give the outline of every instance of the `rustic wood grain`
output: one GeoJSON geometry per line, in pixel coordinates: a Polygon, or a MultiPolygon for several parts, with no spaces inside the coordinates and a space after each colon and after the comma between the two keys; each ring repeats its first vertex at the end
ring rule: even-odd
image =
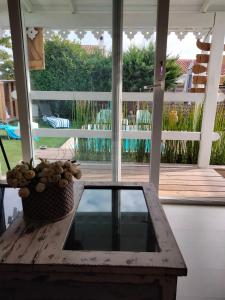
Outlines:
{"type": "Polygon", "coordinates": [[[193,79],[193,84],[206,84],[207,82],[207,76],[200,75],[202,76],[199,75],[197,76],[193,76],[192,81],[193,79]]]}
{"type": "Polygon", "coordinates": [[[33,40],[28,37],[27,38],[28,53],[29,63],[29,69],[32,70],[41,70],[45,68],[45,64],[44,45],[43,32],[43,28],[37,27],[35,27],[35,30],[39,31],[33,40]]]}
{"type": "Polygon", "coordinates": [[[13,223],[8,229],[7,231],[3,233],[3,234],[0,238],[0,261],[4,263],[8,256],[11,252],[23,233],[26,227],[25,223],[23,220],[22,215],[19,215],[15,221],[13,223]]]}
{"type": "Polygon", "coordinates": [[[192,93],[205,93],[206,92],[206,88],[190,88],[189,92],[192,93]]]}
{"type": "Polygon", "coordinates": [[[195,64],[192,68],[192,72],[195,74],[200,74],[207,71],[207,67],[203,65],[197,64],[195,64]]]}
{"type": "Polygon", "coordinates": [[[196,62],[199,63],[208,63],[209,61],[209,55],[207,54],[197,54],[196,57],[196,62]]]}
{"type": "MultiPolygon", "coordinates": [[[[144,274],[153,270],[156,274],[162,272],[182,275],[186,275],[186,267],[163,211],[161,208],[153,186],[148,184],[144,185],[139,183],[110,183],[104,183],[105,187],[119,186],[143,187],[146,199],[150,212],[159,245],[161,251],[152,253],[148,252],[120,252],[104,251],[66,251],[62,249],[73,218],[73,213],[62,220],[53,224],[47,224],[41,227],[35,224],[21,225],[24,224],[23,219],[18,219],[18,224],[12,224],[17,227],[13,231],[13,226],[6,232],[5,239],[3,237],[3,250],[0,244],[0,248],[4,263],[16,264],[51,265],[57,266],[61,265],[69,272],[75,270],[70,266],[76,266],[76,270],[80,269],[79,265],[83,271],[94,271],[95,267],[101,268],[101,272],[112,272],[112,271],[128,273],[135,269],[135,273],[138,268],[140,273],[144,274]],[[4,251],[7,236],[8,238],[8,246],[10,251],[4,251]]],[[[75,185],[75,190],[76,200],[74,214],[78,205],[84,186],[90,187],[103,185],[100,183],[80,182],[75,185]]]]}
{"type": "Polygon", "coordinates": [[[145,300],[147,295],[152,299],[175,300],[177,276],[183,276],[187,274],[187,268],[166,218],[165,214],[159,202],[152,184],[134,183],[119,183],[105,182],[103,187],[132,188],[137,187],[143,190],[157,239],[160,251],[156,252],[100,251],[69,251],[63,249],[65,241],[85,187],[88,188],[102,187],[104,183],[79,182],[74,185],[75,199],[74,211],[64,219],[54,223],[40,225],[36,223],[25,223],[21,216],[13,223],[0,240],[0,298],[7,299],[12,297],[17,300],[34,299],[64,299],[89,299],[90,295],[94,299],[126,299],[132,300],[141,299],[145,300]]]}

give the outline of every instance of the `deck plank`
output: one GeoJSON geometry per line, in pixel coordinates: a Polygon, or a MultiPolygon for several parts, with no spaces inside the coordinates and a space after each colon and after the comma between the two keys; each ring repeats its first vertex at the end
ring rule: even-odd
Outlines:
{"type": "MultiPolygon", "coordinates": [[[[184,166],[174,165],[170,166],[166,165],[161,167],[160,172],[160,178],[159,193],[160,197],[194,199],[195,198],[220,199],[225,201],[225,179],[217,172],[213,169],[199,169],[194,166],[184,166]]],[[[83,180],[92,181],[110,181],[112,177],[111,174],[111,166],[108,164],[81,164],[81,168],[83,173],[83,180]]],[[[143,164],[123,164],[122,169],[122,181],[135,182],[149,182],[149,167],[147,164],[141,165],[143,164]]]]}
{"type": "Polygon", "coordinates": [[[214,198],[215,197],[220,198],[224,198],[225,200],[225,192],[211,192],[193,191],[164,191],[160,190],[159,195],[162,196],[169,196],[183,197],[187,198],[188,197],[194,198],[194,197],[198,198],[199,197],[210,197],[214,198]]]}

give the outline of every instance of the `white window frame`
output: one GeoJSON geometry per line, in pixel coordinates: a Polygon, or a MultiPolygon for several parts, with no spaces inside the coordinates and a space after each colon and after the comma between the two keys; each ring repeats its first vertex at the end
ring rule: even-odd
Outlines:
{"type": "MultiPolygon", "coordinates": [[[[14,58],[16,83],[17,83],[17,94],[20,123],[20,129],[22,145],[23,159],[28,161],[33,155],[32,139],[31,128],[31,111],[29,95],[29,87],[27,55],[25,50],[26,44],[26,40],[24,36],[25,30],[23,26],[20,0],[8,0],[9,15],[11,30],[14,58]]],[[[153,106],[153,121],[152,134],[148,136],[152,141],[150,169],[150,179],[158,190],[160,162],[160,149],[162,129],[162,119],[164,92],[165,70],[166,51],[168,28],[169,4],[170,0],[158,0],[157,11],[157,22],[156,31],[157,37],[156,41],[155,84],[153,106]]],[[[123,19],[123,0],[113,0],[112,31],[113,42],[112,47],[112,138],[112,170],[113,181],[121,181],[121,139],[122,135],[121,130],[122,104],[122,53],[123,19]]]]}

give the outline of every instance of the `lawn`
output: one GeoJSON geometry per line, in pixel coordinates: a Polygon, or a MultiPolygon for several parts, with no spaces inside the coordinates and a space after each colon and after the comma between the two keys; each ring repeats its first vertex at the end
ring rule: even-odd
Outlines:
{"type": "Polygon", "coordinates": [[[44,145],[51,148],[57,148],[61,146],[65,143],[68,138],[66,137],[59,137],[61,138],[55,137],[41,137],[37,140],[39,141],[35,141],[34,144],[35,149],[39,149],[40,146],[44,145]]]}
{"type": "MultiPolygon", "coordinates": [[[[11,168],[15,166],[22,158],[21,140],[14,140],[2,139],[3,145],[5,149],[10,165],[11,168]]],[[[7,169],[2,153],[1,151],[0,155],[1,173],[4,174],[6,173],[7,169]]]]}
{"type": "MultiPolygon", "coordinates": [[[[9,140],[3,136],[2,140],[11,168],[15,166],[22,158],[21,140],[9,140]]],[[[40,137],[38,141],[34,142],[35,146],[35,149],[37,149],[42,145],[46,145],[47,147],[56,148],[60,147],[68,138],[64,138],[50,137],[51,138],[45,137],[40,137]]],[[[0,162],[1,174],[5,174],[7,170],[7,168],[1,151],[0,156],[0,162]]]]}

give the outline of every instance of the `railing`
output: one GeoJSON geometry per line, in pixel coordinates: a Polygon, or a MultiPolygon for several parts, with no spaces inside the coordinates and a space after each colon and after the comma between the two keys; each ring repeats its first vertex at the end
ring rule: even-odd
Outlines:
{"type": "MultiPolygon", "coordinates": [[[[92,101],[110,101],[112,97],[112,92],[94,92],[60,91],[31,91],[30,96],[32,100],[61,100],[63,101],[68,100],[79,101],[77,100],[92,101]]],[[[202,103],[205,98],[205,93],[197,93],[175,92],[165,92],[164,102],[187,102],[202,103]]],[[[123,92],[123,101],[140,102],[140,101],[153,102],[153,93],[148,92],[144,93],[132,92],[123,92]]],[[[222,93],[218,93],[217,101],[220,102],[224,101],[225,95],[222,93]]]]}
{"type": "MultiPolygon", "coordinates": [[[[30,96],[31,100],[51,100],[53,101],[58,100],[63,101],[67,100],[78,101],[111,101],[111,92],[76,92],[60,91],[31,91],[30,96]]],[[[98,130],[76,129],[54,129],[42,128],[36,129],[35,127],[32,131],[34,135],[42,137],[65,137],[88,138],[111,138],[111,130],[98,130]]],[[[164,99],[165,102],[183,103],[184,102],[200,104],[205,100],[205,94],[201,93],[170,92],[166,92],[164,99]]],[[[201,138],[201,132],[177,131],[162,131],[162,140],[186,140],[199,141],[201,138]]],[[[140,102],[140,101],[153,102],[153,93],[137,93],[123,92],[123,101],[140,102]]],[[[130,131],[122,130],[122,138],[131,139],[151,139],[151,131],[140,131],[134,130],[130,131]]],[[[224,101],[225,95],[219,92],[217,100],[219,102],[224,101]]],[[[220,137],[218,133],[214,132],[212,136],[212,141],[217,141],[220,137]]]]}

